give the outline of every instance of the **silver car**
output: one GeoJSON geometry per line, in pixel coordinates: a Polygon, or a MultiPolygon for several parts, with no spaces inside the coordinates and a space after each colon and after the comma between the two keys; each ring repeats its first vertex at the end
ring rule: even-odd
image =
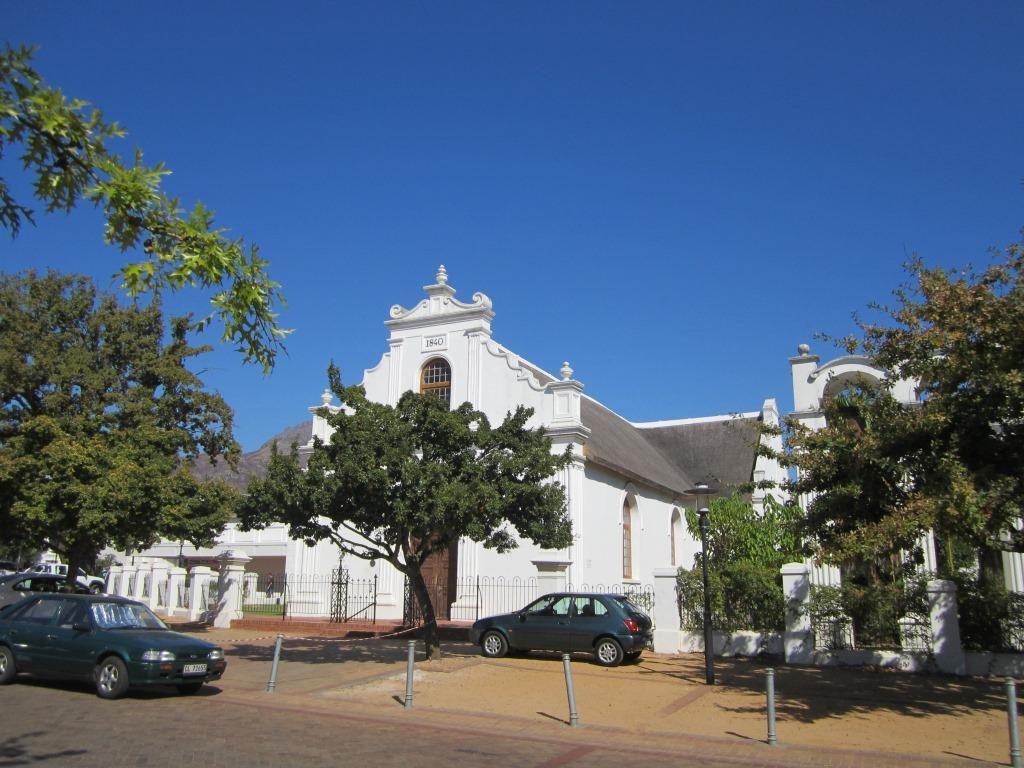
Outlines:
{"type": "MultiPolygon", "coordinates": [[[[0,608],[18,601],[32,594],[43,592],[71,592],[70,586],[64,577],[53,574],[27,573],[20,573],[0,577],[0,608]]],[[[89,589],[77,583],[74,589],[76,593],[88,594],[89,589]]]]}

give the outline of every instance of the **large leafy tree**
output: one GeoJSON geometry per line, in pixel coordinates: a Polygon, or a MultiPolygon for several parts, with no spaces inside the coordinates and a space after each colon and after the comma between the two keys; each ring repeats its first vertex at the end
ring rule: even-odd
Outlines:
{"type": "Polygon", "coordinates": [[[566,512],[564,490],[550,478],[571,459],[568,453],[552,454],[550,441],[541,430],[525,427],[532,410],[520,407],[499,426],[492,427],[485,415],[466,403],[452,410],[431,395],[406,392],[395,406],[371,402],[361,386],[343,387],[336,367],[328,370],[331,389],[344,405],[343,410],[323,411],[334,431],[328,444],[316,442],[304,472],[294,447],[290,455],[273,454],[265,479],[252,481],[239,519],[245,527],[256,528],[275,522],[288,523],[292,536],[311,542],[330,539],[345,553],[366,560],[385,560],[406,575],[425,619],[428,658],[439,652],[435,610],[421,570],[426,560],[466,537],[502,552],[517,547],[516,533],[545,548],[562,548],[571,544],[571,523],[566,512]]]}
{"type": "MultiPolygon", "coordinates": [[[[24,171],[31,181],[35,198],[46,212],[67,212],[85,200],[104,212],[104,241],[136,256],[120,270],[123,286],[130,296],[193,287],[213,290],[210,313],[194,324],[201,329],[215,321],[221,325],[223,340],[235,345],[246,359],[270,369],[288,331],[278,327],[276,306],[284,302],[277,285],[267,274],[268,263],[259,256],[258,249],[215,228],[213,213],[199,202],[188,212],[161,189],[162,178],[171,172],[162,164],[145,165],[140,151],[127,161],[111,150],[109,145],[126,134],[117,123],[105,121],[101,112],[80,99],[67,99],[61,91],[47,84],[31,65],[32,49],[8,47],[0,53],[0,157],[13,150],[18,153],[24,171]]],[[[24,223],[35,223],[34,208],[16,197],[8,181],[0,176],[0,225],[16,237],[24,223]]]]}
{"type": "Polygon", "coordinates": [[[122,307],[113,296],[100,296],[86,277],[28,273],[14,276],[0,274],[0,539],[7,547],[24,551],[52,548],[68,562],[70,575],[92,564],[103,548],[141,549],[163,536],[208,546],[233,512],[239,495],[221,481],[199,482],[185,468],[186,460],[202,451],[212,457],[233,458],[239,450],[231,435],[232,412],[220,396],[207,391],[185,364],[203,350],[186,343],[187,320],[175,320],[169,341],[164,343],[164,324],[158,307],[122,307]]]}
{"type": "Polygon", "coordinates": [[[828,559],[836,561],[913,548],[918,535],[932,528],[945,541],[966,542],[978,550],[1024,551],[1024,533],[1020,529],[1024,496],[1024,245],[1014,244],[982,271],[928,268],[918,259],[908,265],[913,282],[895,292],[895,304],[881,307],[882,321],[860,323],[861,335],[848,340],[848,348],[870,356],[880,368],[919,382],[920,402],[910,405],[896,402],[885,387],[853,387],[823,404],[828,426],[815,432],[792,425],[787,447],[800,475],[792,490],[809,498],[806,530],[828,559]]]}

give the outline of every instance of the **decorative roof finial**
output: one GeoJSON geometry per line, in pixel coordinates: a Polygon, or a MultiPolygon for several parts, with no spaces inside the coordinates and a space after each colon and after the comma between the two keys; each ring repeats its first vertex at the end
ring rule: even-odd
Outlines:
{"type": "Polygon", "coordinates": [[[798,354],[802,356],[806,356],[810,354],[810,347],[807,343],[803,343],[798,346],[798,354]]]}
{"type": "Polygon", "coordinates": [[[448,276],[445,268],[443,264],[441,264],[438,269],[436,276],[436,280],[437,284],[443,285],[447,284],[448,276]]]}
{"type": "Polygon", "coordinates": [[[563,362],[560,372],[564,380],[570,380],[574,371],[570,366],[569,362],[563,362]]]}
{"type": "Polygon", "coordinates": [[[321,399],[323,406],[329,406],[333,398],[333,394],[329,388],[325,388],[321,395],[321,399]]]}

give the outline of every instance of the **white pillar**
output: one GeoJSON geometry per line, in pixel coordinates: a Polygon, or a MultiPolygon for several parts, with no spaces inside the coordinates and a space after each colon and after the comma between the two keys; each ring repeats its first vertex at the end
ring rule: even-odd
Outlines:
{"type": "Polygon", "coordinates": [[[133,580],[136,576],[138,567],[133,564],[129,565],[125,564],[123,567],[119,584],[117,586],[117,595],[129,598],[133,580]]]}
{"type": "Polygon", "coordinates": [[[786,604],[786,627],[783,638],[785,659],[786,663],[805,664],[812,662],[813,636],[809,612],[810,594],[809,568],[803,563],[787,563],[782,566],[780,570],[782,576],[784,597],[786,604]]]}
{"type": "Polygon", "coordinates": [[[966,674],[965,658],[960,637],[956,591],[956,585],[952,581],[936,579],[928,582],[927,587],[932,636],[932,650],[939,669],[944,672],[959,675],[966,674]]]}
{"type": "Polygon", "coordinates": [[[207,585],[212,579],[212,570],[206,566],[196,566],[191,569],[191,578],[189,602],[189,620],[194,621],[199,620],[200,616],[206,610],[203,604],[204,596],[207,592],[207,585]]]}
{"type": "Polygon", "coordinates": [[[218,598],[217,605],[208,607],[212,615],[214,628],[230,628],[232,620],[242,618],[243,593],[245,570],[245,565],[252,559],[243,552],[235,550],[227,550],[217,557],[220,564],[218,598]]]}
{"type": "Polygon", "coordinates": [[[107,594],[118,594],[118,590],[124,569],[123,566],[118,564],[109,566],[104,592],[107,594]]]}
{"type": "Polygon", "coordinates": [[[167,600],[160,598],[167,593],[165,592],[168,576],[168,572],[169,564],[165,561],[161,560],[153,563],[151,574],[150,591],[148,599],[148,605],[154,611],[161,607],[166,608],[167,600]]]}
{"type": "Polygon", "coordinates": [[[180,587],[184,582],[186,574],[186,569],[174,566],[169,568],[168,572],[166,613],[170,616],[176,615],[179,610],[184,610],[180,596],[180,587]]]}
{"type": "Polygon", "coordinates": [[[151,573],[151,564],[146,563],[138,566],[136,573],[134,588],[131,597],[136,600],[142,601],[147,581],[151,573]]]}
{"type": "Polygon", "coordinates": [[[679,652],[682,634],[680,628],[680,620],[678,603],[677,584],[678,568],[658,568],[653,570],[654,586],[654,625],[653,642],[655,652],[675,654],[679,652]]]}

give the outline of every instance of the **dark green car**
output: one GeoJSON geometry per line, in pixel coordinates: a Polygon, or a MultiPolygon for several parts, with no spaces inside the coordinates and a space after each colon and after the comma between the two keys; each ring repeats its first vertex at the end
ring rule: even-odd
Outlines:
{"type": "Polygon", "coordinates": [[[508,652],[538,650],[592,653],[596,662],[603,666],[616,666],[624,661],[635,661],[653,641],[653,624],[651,618],[626,595],[606,593],[555,593],[542,596],[518,612],[479,619],[473,624],[470,633],[470,642],[480,645],[483,656],[502,657],[508,652]]]}
{"type": "Polygon", "coordinates": [[[18,672],[25,672],[40,676],[92,680],[101,698],[114,699],[124,696],[130,686],[170,685],[187,694],[196,693],[204,683],[219,679],[225,671],[226,661],[222,649],[209,642],[171,631],[148,607],[136,601],[120,597],[96,595],[42,594],[29,597],[0,611],[0,685],[13,682],[18,672]]]}

